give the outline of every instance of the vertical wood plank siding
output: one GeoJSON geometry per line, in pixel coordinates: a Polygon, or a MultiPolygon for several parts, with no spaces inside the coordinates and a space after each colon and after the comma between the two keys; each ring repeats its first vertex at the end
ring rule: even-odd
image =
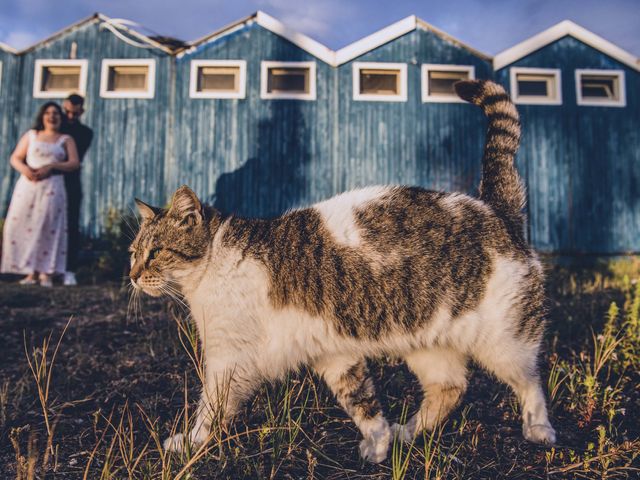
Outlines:
{"type": "Polygon", "coordinates": [[[15,176],[13,170],[9,164],[10,155],[15,147],[17,141],[15,127],[18,116],[18,100],[20,96],[20,62],[19,57],[0,48],[0,61],[2,65],[2,71],[0,81],[0,216],[4,216],[10,197],[15,176]]]}
{"type": "Polygon", "coordinates": [[[535,105],[519,105],[523,126],[523,141],[518,157],[519,170],[526,175],[529,201],[530,237],[535,247],[542,252],[608,254],[640,251],[640,73],[568,35],[497,72],[498,81],[509,87],[509,67],[536,67],[561,69],[563,104],[557,106],[535,105]],[[626,85],[626,108],[576,105],[575,69],[624,69],[626,85]]]}
{"type": "MultiPolygon", "coordinates": [[[[19,56],[0,51],[3,70],[0,92],[0,175],[0,212],[5,213],[15,179],[7,160],[19,136],[29,128],[36,110],[45,100],[32,98],[35,59],[68,59],[74,41],[77,46],[77,58],[89,60],[85,122],[96,131],[81,174],[85,193],[81,222],[87,234],[97,235],[104,230],[107,210],[128,211],[136,196],[163,206],[177,187],[185,183],[225,213],[267,217],[327,198],[342,191],[373,184],[413,184],[439,190],[477,193],[486,123],[479,109],[464,103],[422,103],[421,64],[474,65],[476,78],[495,78],[509,88],[509,66],[494,73],[489,60],[427,29],[418,28],[339,67],[331,66],[252,21],[176,57],[154,48],[137,48],[117,38],[97,18],[19,56]],[[153,58],[156,62],[156,88],[154,99],[109,99],[99,97],[101,63],[104,58],[153,58]],[[247,86],[245,99],[193,99],[189,95],[191,61],[207,59],[246,60],[247,86]],[[316,63],[316,101],[260,99],[260,61],[312,61],[316,63]],[[353,61],[407,64],[407,102],[353,101],[353,61]]],[[[640,250],[640,73],[571,37],[565,37],[510,65],[562,69],[562,106],[520,105],[524,136],[517,163],[528,187],[531,242],[542,252],[612,254],[640,250]],[[626,108],[577,106],[574,73],[577,68],[621,69],[625,71],[627,104],[626,108]]]]}
{"type": "Polygon", "coordinates": [[[83,121],[95,131],[94,141],[85,158],[82,170],[82,179],[84,195],[81,217],[81,224],[88,234],[97,235],[102,231],[110,207],[122,212],[131,207],[133,198],[137,195],[155,203],[165,202],[163,186],[165,147],[165,142],[169,133],[166,126],[169,113],[169,95],[173,57],[154,48],[139,48],[128,44],[117,38],[108,30],[100,27],[100,21],[85,24],[52,42],[23,54],[22,92],[20,98],[20,113],[17,131],[19,136],[30,128],[34,116],[38,107],[50,99],[32,98],[35,59],[68,59],[73,43],[77,45],[76,59],[88,59],[87,89],[83,121]],[[155,95],[153,99],[100,98],[100,81],[102,60],[106,58],[153,58],[156,62],[155,95]]]}
{"type": "Polygon", "coordinates": [[[484,121],[478,109],[466,104],[421,103],[421,63],[444,63],[474,65],[479,78],[491,78],[491,64],[425,30],[415,30],[354,60],[408,63],[408,102],[353,101],[352,62],[333,68],[272,33],[254,24],[200,48],[177,60],[176,131],[176,157],[167,167],[167,185],[169,193],[182,183],[192,185],[196,191],[224,211],[246,215],[269,216],[297,206],[311,203],[352,188],[374,184],[419,184],[430,188],[474,192],[478,184],[484,132],[484,121]],[[188,99],[190,61],[201,59],[243,59],[247,61],[247,98],[235,100],[188,99]],[[289,61],[315,61],[317,70],[317,101],[260,100],[260,64],[262,60],[289,61]]]}

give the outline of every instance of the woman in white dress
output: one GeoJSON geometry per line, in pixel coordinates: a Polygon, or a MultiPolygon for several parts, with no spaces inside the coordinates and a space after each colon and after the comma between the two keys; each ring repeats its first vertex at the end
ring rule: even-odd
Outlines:
{"type": "Polygon", "coordinates": [[[64,118],[60,106],[53,102],[47,102],[38,111],[34,128],[23,135],[11,156],[10,163],[21,175],[15,186],[4,225],[2,256],[0,272],[26,274],[21,284],[37,284],[37,278],[42,286],[52,286],[52,274],[66,272],[67,241],[66,196],[63,176],[54,173],[74,171],[80,167],[75,141],[70,137],[59,132],[64,118]]]}

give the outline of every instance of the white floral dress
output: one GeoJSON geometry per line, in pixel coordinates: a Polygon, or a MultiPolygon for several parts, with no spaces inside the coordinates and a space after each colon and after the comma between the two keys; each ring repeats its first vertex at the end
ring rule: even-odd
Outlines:
{"type": "MultiPolygon", "coordinates": [[[[43,180],[33,182],[21,175],[15,186],[4,225],[2,256],[0,272],[7,273],[30,274],[36,272],[49,274],[66,272],[67,243],[66,192],[62,175],[52,175],[43,180]]],[[[35,130],[28,131],[29,143],[26,158],[27,165],[34,169],[56,162],[66,161],[66,152],[63,145],[68,136],[62,134],[55,143],[39,141],[35,130]]]]}

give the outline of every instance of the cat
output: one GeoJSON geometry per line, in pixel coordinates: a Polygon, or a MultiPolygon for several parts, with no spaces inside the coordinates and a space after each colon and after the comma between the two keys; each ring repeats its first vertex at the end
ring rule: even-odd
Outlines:
{"type": "Polygon", "coordinates": [[[479,199],[462,194],[430,191],[417,187],[381,186],[349,191],[307,208],[290,211],[275,219],[250,219],[228,216],[201,204],[195,193],[184,185],[176,191],[168,209],[155,208],[135,199],[143,222],[132,244],[130,278],[134,287],[154,296],[179,293],[190,309],[204,351],[205,379],[193,429],[185,436],[177,434],[164,441],[165,449],[179,451],[189,443],[198,446],[207,440],[213,421],[229,422],[263,381],[281,378],[289,371],[307,364],[323,378],[361,432],[360,455],[370,462],[383,462],[393,435],[408,443],[423,429],[431,430],[456,406],[467,385],[467,362],[472,359],[514,389],[521,405],[525,439],[551,446],[557,437],[549,421],[537,363],[546,320],[542,269],[534,251],[527,244],[524,231],[525,192],[513,162],[521,134],[517,110],[502,87],[490,81],[463,81],[454,86],[460,97],[480,107],[489,118],[479,199]],[[402,357],[421,383],[425,396],[418,411],[405,425],[390,425],[384,417],[367,370],[366,358],[386,356],[402,357]]]}

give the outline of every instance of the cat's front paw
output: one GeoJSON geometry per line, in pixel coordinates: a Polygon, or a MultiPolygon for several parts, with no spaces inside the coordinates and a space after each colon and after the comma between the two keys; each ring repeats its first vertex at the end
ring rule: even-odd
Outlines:
{"type": "Polygon", "coordinates": [[[172,436],[166,439],[163,443],[164,450],[169,452],[182,453],[186,451],[188,447],[188,437],[180,433],[172,436]]]}
{"type": "Polygon", "coordinates": [[[375,433],[363,439],[360,444],[360,454],[363,459],[369,462],[376,463],[380,463],[386,459],[389,444],[391,435],[390,431],[388,428],[383,432],[375,433]]]}
{"type": "Polygon", "coordinates": [[[548,424],[536,424],[534,425],[527,425],[523,426],[523,433],[526,440],[532,442],[549,446],[556,444],[556,431],[548,424]]]}

